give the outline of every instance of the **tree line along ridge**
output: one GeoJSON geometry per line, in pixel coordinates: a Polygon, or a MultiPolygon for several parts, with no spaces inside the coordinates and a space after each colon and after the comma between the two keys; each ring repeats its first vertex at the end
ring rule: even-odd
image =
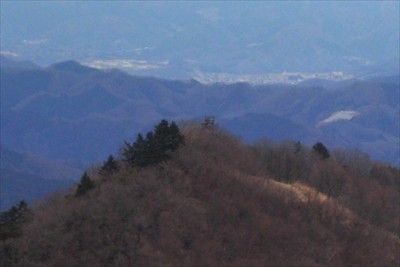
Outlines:
{"type": "Polygon", "coordinates": [[[34,206],[31,213],[25,202],[0,215],[1,228],[0,253],[6,266],[22,266],[26,262],[43,266],[154,266],[177,265],[194,266],[378,266],[383,262],[385,266],[397,266],[399,246],[398,227],[398,203],[399,170],[371,161],[362,155],[337,150],[330,152],[320,141],[310,148],[298,142],[275,143],[266,139],[252,145],[245,144],[217,127],[212,132],[198,124],[188,124],[181,131],[175,123],[162,120],[147,135],[138,134],[133,142],[125,141],[117,159],[111,154],[103,164],[84,172],[79,183],[74,187],[34,206]]]}

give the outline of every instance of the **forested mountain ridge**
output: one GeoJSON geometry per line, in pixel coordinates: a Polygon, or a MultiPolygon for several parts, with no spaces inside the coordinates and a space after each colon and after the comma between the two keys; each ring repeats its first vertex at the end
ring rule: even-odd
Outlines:
{"type": "Polygon", "coordinates": [[[159,266],[400,266],[400,1],[4,1],[0,1],[0,267],[159,266]]]}
{"type": "Polygon", "coordinates": [[[205,128],[198,124],[186,123],[182,130],[182,141],[172,142],[174,149],[158,149],[171,137],[181,135],[171,127],[161,123],[144,139],[138,136],[135,143],[124,143],[125,152],[134,147],[134,155],[153,155],[149,164],[136,164],[143,161],[130,160],[126,152],[109,158],[104,164],[87,170],[78,185],[63,193],[58,193],[34,204],[26,213],[24,203],[3,214],[1,222],[6,223],[8,232],[2,232],[1,249],[2,266],[163,266],[167,265],[204,266],[228,265],[233,266],[398,266],[400,245],[399,230],[399,169],[371,161],[362,154],[344,150],[330,151],[320,142],[311,148],[295,142],[274,142],[265,140],[253,145],[247,145],[218,128],[205,128]],[[10,228],[15,214],[24,219],[15,228],[10,228]],[[147,142],[145,151],[139,145],[147,142]]]}
{"type": "Polygon", "coordinates": [[[18,70],[1,67],[1,145],[17,151],[37,154],[47,159],[67,160],[80,160],[87,164],[105,157],[109,152],[118,149],[119,141],[127,138],[133,133],[149,129],[156,122],[162,118],[178,119],[197,119],[209,114],[213,114],[221,126],[251,142],[259,138],[268,136],[274,139],[298,140],[309,145],[319,140],[333,147],[349,147],[365,151],[373,158],[399,165],[399,98],[400,94],[398,77],[378,80],[354,81],[346,86],[335,90],[312,86],[288,85],[252,86],[246,83],[205,85],[193,80],[181,81],[132,76],[117,70],[102,71],[82,66],[76,62],[70,61],[56,64],[44,69],[18,70]],[[358,115],[351,119],[334,120],[330,124],[318,127],[320,122],[339,112],[349,110],[358,115]],[[104,147],[96,144],[105,141],[104,147]]]}
{"type": "MultiPolygon", "coordinates": [[[[162,118],[178,120],[202,119],[207,114],[214,115],[219,126],[251,143],[260,138],[270,138],[276,140],[296,140],[310,146],[319,141],[332,148],[345,148],[365,151],[373,159],[382,160],[398,166],[400,162],[399,133],[400,129],[399,82],[398,77],[377,77],[371,80],[349,82],[337,84],[330,82],[329,89],[315,85],[279,85],[259,86],[243,83],[206,85],[194,80],[166,80],[149,77],[132,76],[118,70],[103,71],[83,66],[73,61],[61,62],[43,69],[28,62],[11,63],[2,57],[0,92],[1,96],[1,140],[2,153],[10,152],[41,158],[46,166],[53,165],[52,169],[63,168],[68,176],[78,180],[77,171],[81,172],[85,166],[103,160],[111,152],[119,150],[122,140],[127,140],[138,132],[145,131],[162,118]],[[346,118],[342,114],[354,114],[346,118]]],[[[12,171],[2,168],[3,192],[2,211],[20,199],[26,192],[24,188],[11,186],[17,180],[30,184],[25,178],[39,177],[50,180],[54,178],[38,172],[27,176],[26,170],[12,171]]],[[[56,187],[44,188],[38,191],[45,193],[51,191],[56,187]]],[[[34,170],[41,170],[38,165],[34,170]]],[[[26,197],[27,202],[33,197],[26,197]]]]}

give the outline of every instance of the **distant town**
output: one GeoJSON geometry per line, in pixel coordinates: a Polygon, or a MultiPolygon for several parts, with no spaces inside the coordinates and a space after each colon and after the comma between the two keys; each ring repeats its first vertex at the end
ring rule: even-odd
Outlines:
{"type": "Polygon", "coordinates": [[[336,72],[316,73],[285,72],[279,73],[257,74],[246,74],[216,73],[196,73],[194,79],[200,82],[205,84],[218,83],[234,83],[241,82],[253,84],[297,84],[305,81],[314,79],[336,81],[340,81],[352,79],[354,78],[354,76],[340,71],[334,71],[336,72]]]}

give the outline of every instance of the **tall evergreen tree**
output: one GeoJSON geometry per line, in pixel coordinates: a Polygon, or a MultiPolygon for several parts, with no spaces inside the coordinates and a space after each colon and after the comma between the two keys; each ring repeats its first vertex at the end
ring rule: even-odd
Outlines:
{"type": "Polygon", "coordinates": [[[143,167],[149,165],[157,163],[160,161],[162,148],[161,149],[160,144],[157,140],[153,132],[149,131],[146,135],[146,141],[145,139],[146,148],[143,154],[143,160],[139,162],[138,161],[138,165],[143,167]]]}
{"type": "Polygon", "coordinates": [[[104,175],[108,174],[118,169],[118,164],[117,162],[112,155],[109,155],[108,159],[103,164],[103,165],[100,170],[100,173],[104,175]]]}
{"type": "Polygon", "coordinates": [[[81,196],[85,194],[90,190],[94,188],[95,186],[94,182],[92,181],[86,171],[85,171],[81,178],[80,182],[77,189],[76,194],[77,197],[81,196]]]}
{"type": "Polygon", "coordinates": [[[139,133],[134,144],[133,145],[133,150],[135,155],[135,159],[133,163],[130,165],[135,166],[143,166],[145,163],[147,159],[146,152],[148,148],[147,140],[143,138],[144,137],[140,134],[139,133]]]}
{"type": "Polygon", "coordinates": [[[170,138],[170,129],[168,121],[164,120],[162,120],[159,124],[155,126],[154,137],[155,141],[157,144],[159,150],[164,152],[165,151],[167,150],[167,146],[170,138]]]}
{"type": "Polygon", "coordinates": [[[129,164],[132,165],[134,164],[136,157],[135,148],[134,150],[134,145],[129,143],[130,142],[124,141],[125,145],[122,152],[123,160],[129,164]]]}
{"type": "Polygon", "coordinates": [[[328,150],[323,143],[319,142],[312,147],[314,152],[322,159],[326,159],[330,157],[330,154],[328,150]]]}
{"type": "Polygon", "coordinates": [[[125,142],[125,146],[122,153],[125,161],[129,163],[132,166],[144,167],[148,165],[155,164],[167,159],[168,159],[168,151],[172,151],[178,148],[183,142],[184,138],[176,124],[173,121],[170,125],[167,120],[161,120],[155,127],[154,132],[151,131],[147,133],[145,140],[139,133],[135,142],[132,144],[125,142]]]}
{"type": "Polygon", "coordinates": [[[142,135],[139,133],[134,143],[130,144],[129,142],[125,141],[125,147],[124,147],[122,152],[123,160],[132,166],[137,165],[137,163],[143,161],[143,154],[146,149],[146,142],[142,135]]]}
{"type": "Polygon", "coordinates": [[[167,143],[167,149],[173,150],[177,149],[180,145],[184,143],[184,137],[181,133],[178,127],[175,122],[173,122],[170,124],[169,131],[169,135],[170,137],[167,143]]]}
{"type": "Polygon", "coordinates": [[[155,139],[155,149],[154,151],[156,155],[156,159],[158,163],[169,158],[168,157],[167,151],[169,150],[169,143],[171,142],[171,138],[169,122],[165,120],[162,120],[159,124],[155,126],[154,141],[155,139]]]}
{"type": "Polygon", "coordinates": [[[23,200],[17,204],[11,207],[8,211],[0,212],[0,240],[5,240],[11,238],[18,237],[21,233],[22,229],[21,228],[23,223],[30,221],[32,217],[32,211],[28,208],[28,204],[23,200]]]}

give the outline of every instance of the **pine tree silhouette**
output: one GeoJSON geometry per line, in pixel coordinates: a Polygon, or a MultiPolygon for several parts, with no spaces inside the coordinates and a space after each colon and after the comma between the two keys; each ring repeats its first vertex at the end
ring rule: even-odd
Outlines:
{"type": "Polygon", "coordinates": [[[86,171],[85,171],[81,178],[80,182],[77,189],[76,194],[77,197],[81,196],[85,194],[91,189],[95,187],[95,185],[93,181],[90,178],[86,171]]]}
{"type": "Polygon", "coordinates": [[[116,170],[118,170],[119,167],[117,162],[112,155],[109,155],[108,159],[103,164],[103,165],[100,170],[100,173],[104,175],[108,174],[116,170]]]}
{"type": "Polygon", "coordinates": [[[313,149],[321,159],[326,159],[330,157],[330,154],[328,150],[323,143],[319,142],[313,146],[313,149]]]}
{"type": "Polygon", "coordinates": [[[125,146],[122,153],[125,161],[132,166],[136,166],[143,167],[161,162],[169,158],[169,152],[177,149],[184,141],[184,137],[181,133],[177,125],[173,122],[171,124],[166,120],[161,120],[155,127],[154,133],[151,131],[146,134],[145,140],[142,135],[138,134],[136,141],[132,144],[125,141],[125,146]]]}
{"type": "Polygon", "coordinates": [[[11,207],[8,211],[0,212],[0,240],[5,240],[9,238],[14,238],[19,236],[22,232],[22,224],[29,222],[32,218],[32,211],[28,208],[28,204],[22,199],[19,203],[11,207]]]}

